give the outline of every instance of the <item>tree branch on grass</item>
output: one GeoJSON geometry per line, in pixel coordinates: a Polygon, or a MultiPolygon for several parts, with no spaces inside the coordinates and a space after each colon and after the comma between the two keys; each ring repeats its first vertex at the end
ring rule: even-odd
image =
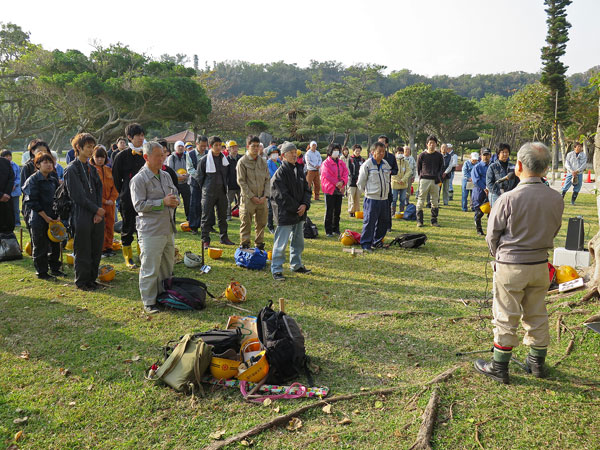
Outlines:
{"type": "Polygon", "coordinates": [[[427,406],[423,414],[423,420],[415,442],[410,448],[410,450],[431,450],[431,445],[430,443],[432,436],[437,414],[437,411],[440,399],[437,387],[432,393],[427,406]]]}

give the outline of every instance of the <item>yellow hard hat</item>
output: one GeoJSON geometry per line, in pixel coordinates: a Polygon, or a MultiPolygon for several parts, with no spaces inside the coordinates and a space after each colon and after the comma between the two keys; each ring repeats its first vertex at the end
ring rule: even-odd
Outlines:
{"type": "Polygon", "coordinates": [[[222,256],[223,250],[218,248],[209,247],[208,250],[208,254],[211,259],[218,259],[222,256]]]}
{"type": "Polygon", "coordinates": [[[355,212],[355,217],[359,219],[363,219],[363,211],[359,211],[355,212]]]}
{"type": "Polygon", "coordinates": [[[556,274],[556,281],[560,284],[577,279],[579,275],[576,270],[572,267],[567,265],[563,265],[558,267],[556,274]]]}
{"type": "Polygon", "coordinates": [[[192,146],[190,147],[194,147],[194,144],[191,142],[187,142],[186,144],[185,142],[185,147],[192,146]]]}
{"type": "Polygon", "coordinates": [[[219,379],[230,379],[236,376],[238,372],[238,366],[240,365],[240,361],[236,360],[213,356],[210,363],[210,371],[213,377],[219,379]]]}
{"type": "Polygon", "coordinates": [[[70,253],[72,254],[67,254],[66,257],[67,264],[72,265],[74,265],[74,254],[70,253]]]}
{"type": "Polygon", "coordinates": [[[103,265],[99,267],[98,273],[98,277],[101,281],[108,282],[112,281],[115,277],[116,276],[116,272],[113,266],[111,265],[103,265]]]}
{"type": "Polygon", "coordinates": [[[299,148],[297,151],[297,157],[301,157],[303,153],[302,152],[299,148]]]}
{"type": "Polygon", "coordinates": [[[246,381],[256,383],[260,382],[263,378],[267,376],[269,370],[269,366],[264,349],[255,356],[239,365],[238,369],[237,378],[246,381]]]}
{"type": "Polygon", "coordinates": [[[181,168],[176,171],[179,175],[183,175],[187,174],[187,170],[183,168],[181,168]]]}
{"type": "Polygon", "coordinates": [[[180,224],[180,229],[185,232],[190,232],[191,230],[189,223],[187,221],[180,224]]]}
{"type": "Polygon", "coordinates": [[[25,252],[30,256],[32,256],[32,244],[33,243],[29,242],[25,245],[25,252]]]}
{"type": "Polygon", "coordinates": [[[112,246],[112,250],[114,251],[118,251],[122,249],[122,245],[120,241],[116,240],[118,241],[113,241],[112,246]]]}
{"type": "Polygon", "coordinates": [[[226,289],[225,293],[225,297],[229,300],[235,303],[240,303],[245,301],[247,292],[246,288],[237,281],[232,281],[226,289]]]}
{"type": "Polygon", "coordinates": [[[51,241],[56,242],[61,242],[68,238],[66,227],[59,221],[54,221],[49,224],[48,231],[48,236],[51,241]]]}
{"type": "Polygon", "coordinates": [[[351,246],[356,244],[357,243],[353,236],[349,233],[346,230],[341,236],[340,241],[341,239],[341,243],[345,246],[351,246]]]}
{"type": "Polygon", "coordinates": [[[238,146],[237,142],[235,140],[231,140],[227,142],[226,147],[229,148],[234,146],[238,146]]]}
{"type": "Polygon", "coordinates": [[[489,202],[483,203],[485,204],[480,205],[480,210],[485,214],[490,214],[491,210],[491,206],[489,202]]]}
{"type": "Polygon", "coordinates": [[[72,251],[73,249],[73,245],[74,241],[72,237],[70,240],[69,238],[65,246],[65,250],[69,250],[72,251]]]}

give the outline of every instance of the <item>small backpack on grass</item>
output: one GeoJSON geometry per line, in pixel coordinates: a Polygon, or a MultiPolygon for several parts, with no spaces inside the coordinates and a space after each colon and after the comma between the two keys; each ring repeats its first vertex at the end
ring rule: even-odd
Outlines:
{"type": "Polygon", "coordinates": [[[406,206],[406,207],[404,211],[403,219],[409,221],[415,221],[416,219],[416,206],[411,203],[406,206]]]}
{"type": "Polygon", "coordinates": [[[273,303],[272,301],[258,313],[257,330],[259,339],[265,348],[267,360],[269,364],[269,371],[266,384],[282,384],[297,377],[301,373],[305,374],[310,385],[314,384],[308,368],[308,358],[306,354],[304,337],[301,330],[296,321],[285,313],[280,311],[274,311],[271,307],[273,303]]]}
{"type": "Polygon", "coordinates": [[[202,282],[191,278],[181,277],[171,277],[163,281],[163,286],[165,291],[158,295],[157,302],[167,307],[182,310],[201,310],[205,308],[207,293],[211,298],[215,298],[211,293],[207,291],[207,286],[202,282]]]}
{"type": "Polygon", "coordinates": [[[212,358],[212,346],[207,344],[201,339],[186,333],[172,350],[162,365],[152,375],[152,369],[149,379],[154,380],[160,380],[177,391],[182,392],[189,392],[191,384],[199,389],[202,393],[201,380],[209,366],[212,358]]]}
{"type": "Polygon", "coordinates": [[[417,248],[425,244],[427,240],[427,236],[423,233],[406,233],[398,236],[392,240],[388,246],[389,247],[396,245],[402,248],[417,248]]]}
{"type": "Polygon", "coordinates": [[[260,248],[250,249],[238,248],[235,252],[234,257],[235,261],[238,266],[246,268],[252,270],[262,270],[266,266],[267,258],[267,253],[263,250],[258,249],[260,248]]]}
{"type": "Polygon", "coordinates": [[[318,229],[316,225],[312,222],[308,216],[307,216],[305,222],[303,226],[303,232],[304,238],[309,239],[314,239],[318,237],[318,229]]]}

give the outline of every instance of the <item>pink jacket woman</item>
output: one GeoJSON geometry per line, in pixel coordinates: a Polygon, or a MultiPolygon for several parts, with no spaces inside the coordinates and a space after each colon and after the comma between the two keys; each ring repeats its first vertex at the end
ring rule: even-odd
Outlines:
{"type": "Polygon", "coordinates": [[[339,191],[343,194],[347,185],[349,172],[346,164],[338,158],[334,159],[330,156],[328,156],[321,166],[321,173],[320,175],[322,191],[326,194],[332,195],[336,189],[336,185],[339,181],[343,181],[343,185],[339,191]]]}

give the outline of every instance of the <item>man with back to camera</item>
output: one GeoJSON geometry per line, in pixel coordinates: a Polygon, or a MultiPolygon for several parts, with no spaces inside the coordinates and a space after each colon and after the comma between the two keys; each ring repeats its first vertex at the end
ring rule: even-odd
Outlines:
{"type": "Polygon", "coordinates": [[[493,297],[494,351],[491,363],[478,358],[474,364],[477,371],[500,383],[509,384],[509,365],[513,348],[519,344],[517,329],[521,320],[525,329],[524,344],[531,347],[526,360],[527,370],[539,379],[546,376],[544,364],[550,339],[545,297],[549,286],[548,251],[553,248],[554,240],[561,226],[564,203],[560,194],[542,182],[541,178],[545,175],[551,162],[551,154],[547,147],[539,142],[523,144],[518,153],[515,171],[521,182],[515,189],[502,195],[493,206],[488,222],[486,239],[491,253],[495,260],[492,264],[494,272],[493,297]]]}
{"type": "Polygon", "coordinates": [[[567,173],[562,191],[562,195],[563,199],[570,188],[573,184],[573,193],[571,199],[571,205],[574,205],[579,192],[580,192],[583,182],[583,173],[587,165],[587,155],[583,151],[583,145],[580,143],[576,143],[575,146],[574,151],[568,153],[565,160],[564,166],[567,173]]]}

